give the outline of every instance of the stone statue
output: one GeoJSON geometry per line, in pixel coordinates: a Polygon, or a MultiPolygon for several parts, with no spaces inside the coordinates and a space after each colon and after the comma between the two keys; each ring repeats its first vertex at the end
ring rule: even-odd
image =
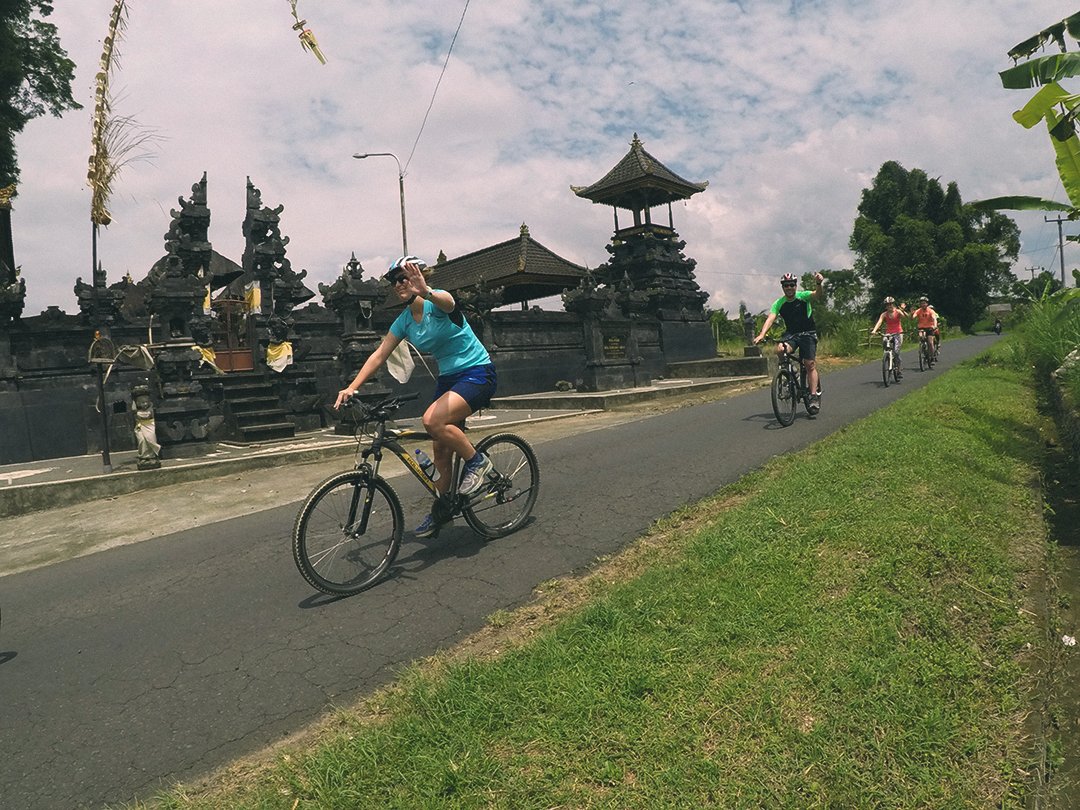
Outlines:
{"type": "Polygon", "coordinates": [[[134,405],[135,425],[134,430],[138,446],[137,459],[137,469],[142,470],[156,469],[160,467],[160,457],[161,445],[157,442],[154,406],[151,399],[149,388],[145,385],[133,386],[132,393],[134,405]]]}
{"type": "Polygon", "coordinates": [[[756,335],[756,325],[754,316],[748,311],[743,314],[742,323],[744,331],[744,335],[747,345],[753,345],[754,339],[756,335]]]}

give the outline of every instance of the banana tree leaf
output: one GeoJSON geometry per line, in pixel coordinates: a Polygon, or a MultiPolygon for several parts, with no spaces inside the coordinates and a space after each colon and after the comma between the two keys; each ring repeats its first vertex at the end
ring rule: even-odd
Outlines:
{"type": "Polygon", "coordinates": [[[1080,52],[1069,52],[1040,57],[1023,63],[999,73],[1004,89],[1027,89],[1051,83],[1063,79],[1080,75],[1080,52]]]}
{"type": "Polygon", "coordinates": [[[1016,45],[1007,52],[1008,56],[1015,60],[1029,57],[1034,53],[1041,48],[1045,41],[1045,37],[1040,33],[1016,45]]]}
{"type": "Polygon", "coordinates": [[[1031,196],[1006,196],[973,201],[968,204],[973,208],[981,211],[994,210],[1038,210],[1072,212],[1076,210],[1072,205],[1031,196]]]}
{"type": "Polygon", "coordinates": [[[1056,82],[1052,82],[1041,88],[1028,102],[1024,107],[1013,113],[1013,118],[1028,130],[1044,118],[1048,110],[1067,99],[1075,102],[1076,97],[1069,93],[1056,82]]]}
{"type": "MultiPolygon", "coordinates": [[[[1074,135],[1064,140],[1059,140],[1051,135],[1051,141],[1057,156],[1056,162],[1061,180],[1067,196],[1074,207],[1080,207],[1080,140],[1074,135]]],[[[1049,130],[1053,130],[1060,120],[1056,111],[1051,109],[1046,112],[1046,121],[1049,130]]]]}
{"type": "Polygon", "coordinates": [[[1009,50],[1007,55],[1015,60],[1028,57],[1040,48],[1048,41],[1053,39],[1062,51],[1066,50],[1064,35],[1066,31],[1075,39],[1080,40],[1080,12],[1066,18],[1018,44],[1009,50]]]}

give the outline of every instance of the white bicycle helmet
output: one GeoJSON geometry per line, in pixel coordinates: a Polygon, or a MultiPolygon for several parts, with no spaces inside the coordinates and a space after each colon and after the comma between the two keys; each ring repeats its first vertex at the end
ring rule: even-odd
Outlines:
{"type": "Polygon", "coordinates": [[[411,255],[400,257],[391,263],[384,277],[388,278],[392,277],[395,273],[403,268],[405,264],[413,264],[419,267],[420,270],[424,270],[427,266],[425,262],[418,257],[411,255]]]}

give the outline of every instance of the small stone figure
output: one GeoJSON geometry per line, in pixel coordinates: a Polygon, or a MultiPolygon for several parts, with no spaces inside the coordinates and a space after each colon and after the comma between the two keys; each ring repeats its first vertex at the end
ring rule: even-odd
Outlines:
{"type": "Polygon", "coordinates": [[[137,469],[142,470],[156,469],[160,467],[160,453],[161,447],[156,438],[155,413],[148,386],[143,385],[136,385],[132,391],[134,404],[135,424],[134,430],[138,445],[137,462],[137,469]]]}
{"type": "Polygon", "coordinates": [[[744,331],[744,335],[747,345],[753,345],[756,331],[755,317],[748,311],[743,314],[742,324],[744,331]]]}

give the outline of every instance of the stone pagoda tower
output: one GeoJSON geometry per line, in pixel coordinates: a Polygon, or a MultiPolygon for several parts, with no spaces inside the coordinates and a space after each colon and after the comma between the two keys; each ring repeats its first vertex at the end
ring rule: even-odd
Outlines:
{"type": "Polygon", "coordinates": [[[618,292],[617,298],[626,313],[654,317],[660,321],[661,350],[667,363],[706,358],[716,353],[705,309],[708,294],[700,289],[694,277],[695,261],[682,253],[685,244],[674,228],[671,204],[705,190],[708,182],[693,182],[680,177],[646,151],[635,132],[629,152],[603,178],[588,186],[570,186],[576,196],[614,208],[614,233],[607,250],[612,258],[594,271],[596,280],[618,292]],[[653,209],[667,205],[667,224],[652,221],[653,209]],[[619,208],[630,213],[631,223],[619,223],[619,208]]]}

